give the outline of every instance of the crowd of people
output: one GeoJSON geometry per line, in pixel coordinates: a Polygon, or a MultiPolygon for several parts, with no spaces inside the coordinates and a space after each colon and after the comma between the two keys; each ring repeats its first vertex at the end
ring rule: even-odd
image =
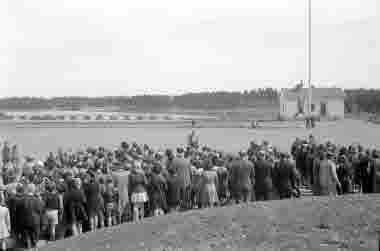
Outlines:
{"type": "Polygon", "coordinates": [[[2,144],[0,186],[0,249],[7,250],[7,241],[10,237],[25,248],[35,247],[40,238],[51,241],[130,221],[138,222],[147,217],[163,215],[171,212],[266,200],[296,198],[301,196],[300,186],[309,186],[315,195],[334,195],[352,193],[358,190],[364,193],[380,192],[380,166],[379,151],[366,149],[359,145],[344,146],[336,145],[330,142],[320,143],[311,135],[306,139],[296,139],[289,149],[289,153],[280,151],[266,141],[259,143],[252,141],[247,149],[235,154],[218,151],[206,146],[201,147],[194,131],[190,135],[187,146],[175,149],[157,150],[145,144],[123,142],[115,149],[106,149],[102,147],[89,148],[76,151],[59,149],[57,153],[50,153],[43,162],[30,156],[21,158],[17,145],[11,146],[7,141],[2,144]]]}

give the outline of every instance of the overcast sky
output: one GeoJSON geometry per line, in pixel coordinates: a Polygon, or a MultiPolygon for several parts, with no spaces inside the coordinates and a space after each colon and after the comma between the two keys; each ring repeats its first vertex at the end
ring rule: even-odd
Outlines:
{"type": "MultiPolygon", "coordinates": [[[[231,90],[242,90],[269,86],[278,88],[291,86],[294,82],[306,78],[306,0],[265,0],[261,1],[243,0],[194,0],[190,1],[172,0],[133,1],[119,0],[0,0],[0,96],[116,96],[149,93],[175,94],[192,91],[231,90]]],[[[313,80],[315,84],[332,85],[344,88],[363,87],[380,87],[380,0],[313,0],[313,80]]]]}

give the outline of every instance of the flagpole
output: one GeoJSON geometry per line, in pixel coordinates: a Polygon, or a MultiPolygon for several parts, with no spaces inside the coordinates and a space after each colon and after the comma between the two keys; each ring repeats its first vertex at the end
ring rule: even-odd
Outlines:
{"type": "Polygon", "coordinates": [[[307,20],[308,25],[307,26],[307,74],[308,94],[308,115],[310,118],[312,112],[311,108],[312,100],[312,86],[311,82],[312,74],[311,75],[312,64],[311,55],[312,57],[311,49],[312,43],[311,39],[312,35],[311,30],[311,14],[312,16],[311,9],[311,0],[306,0],[308,1],[307,20]]]}

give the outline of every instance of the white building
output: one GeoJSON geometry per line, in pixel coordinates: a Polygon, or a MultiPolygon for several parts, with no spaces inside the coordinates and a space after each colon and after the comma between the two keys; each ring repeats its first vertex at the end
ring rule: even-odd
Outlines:
{"type": "MultiPolygon", "coordinates": [[[[333,119],[339,119],[344,118],[344,102],[345,94],[343,90],[339,88],[312,88],[312,101],[311,108],[313,116],[323,117],[333,119]]],[[[304,114],[307,110],[307,101],[308,89],[304,88],[299,88],[298,90],[290,89],[282,89],[280,95],[279,99],[280,109],[280,118],[285,119],[294,119],[297,115],[304,114]]]]}

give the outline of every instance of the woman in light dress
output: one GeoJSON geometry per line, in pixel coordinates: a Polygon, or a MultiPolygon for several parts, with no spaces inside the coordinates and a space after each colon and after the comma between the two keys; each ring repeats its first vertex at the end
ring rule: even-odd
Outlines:
{"type": "Polygon", "coordinates": [[[3,191],[1,191],[0,194],[0,247],[3,251],[7,250],[7,241],[10,236],[11,230],[11,226],[9,210],[5,205],[5,200],[3,191]]]}
{"type": "Polygon", "coordinates": [[[205,165],[205,166],[204,170],[202,174],[203,180],[202,193],[201,191],[202,197],[202,206],[205,207],[213,207],[217,205],[219,201],[217,192],[218,178],[217,173],[214,169],[213,171],[212,161],[210,159],[205,165]]]}

